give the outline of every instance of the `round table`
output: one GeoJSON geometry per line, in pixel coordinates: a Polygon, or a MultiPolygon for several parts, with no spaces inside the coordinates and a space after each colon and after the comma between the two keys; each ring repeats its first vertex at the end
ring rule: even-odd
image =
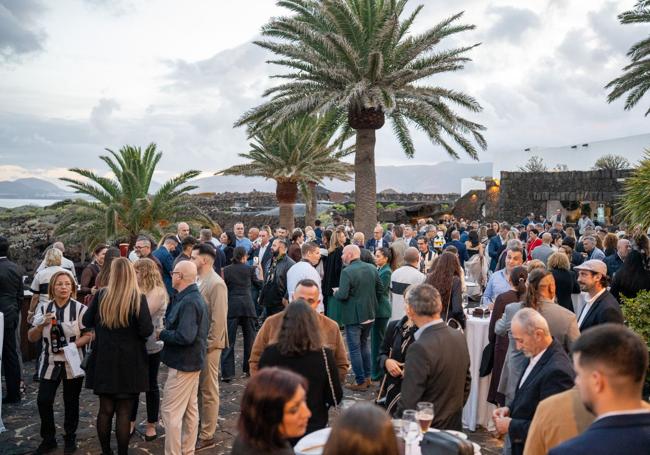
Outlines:
{"type": "Polygon", "coordinates": [[[483,318],[467,315],[465,332],[470,358],[470,363],[471,383],[469,396],[463,410],[462,420],[463,426],[471,431],[475,431],[478,425],[482,426],[491,431],[494,427],[491,416],[495,406],[487,402],[487,397],[491,375],[481,378],[479,373],[482,355],[484,349],[489,343],[488,337],[490,317],[483,318]]]}

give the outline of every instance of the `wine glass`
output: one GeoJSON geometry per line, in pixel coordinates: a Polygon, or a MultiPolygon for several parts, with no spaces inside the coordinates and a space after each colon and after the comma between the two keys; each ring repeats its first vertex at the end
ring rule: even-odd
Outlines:
{"type": "Polygon", "coordinates": [[[416,417],[420,427],[421,432],[424,433],[428,430],[434,417],[434,407],[433,403],[427,402],[418,402],[417,405],[416,417]]]}
{"type": "Polygon", "coordinates": [[[402,417],[402,437],[404,438],[406,445],[406,454],[408,455],[412,450],[413,443],[417,441],[420,435],[420,431],[417,419],[415,410],[404,410],[402,417]]]}

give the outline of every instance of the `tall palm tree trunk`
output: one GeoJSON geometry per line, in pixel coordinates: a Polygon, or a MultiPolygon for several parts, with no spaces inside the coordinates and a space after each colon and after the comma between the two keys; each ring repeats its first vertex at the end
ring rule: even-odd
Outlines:
{"type": "Polygon", "coordinates": [[[356,133],[355,170],[355,209],[354,224],[355,230],[363,232],[366,238],[371,238],[374,227],[377,222],[376,193],[376,180],[375,157],[374,153],[376,138],[376,134],[374,129],[358,129],[356,133]]]}
{"type": "Polygon", "coordinates": [[[305,213],[305,226],[312,226],[313,228],[317,215],[317,205],[316,182],[310,182],[306,184],[307,188],[305,203],[306,210],[305,213]]]}
{"type": "Polygon", "coordinates": [[[290,233],[294,228],[294,206],[296,202],[298,187],[296,182],[283,182],[277,181],[276,190],[276,195],[279,206],[279,220],[280,226],[285,227],[290,233]]]}

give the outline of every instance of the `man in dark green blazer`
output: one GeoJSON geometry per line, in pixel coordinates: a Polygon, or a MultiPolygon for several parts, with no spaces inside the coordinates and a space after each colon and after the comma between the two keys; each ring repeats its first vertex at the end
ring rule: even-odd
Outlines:
{"type": "Polygon", "coordinates": [[[360,248],[355,245],[348,245],[343,249],[342,260],[345,267],[341,273],[339,288],[335,290],[334,297],[341,303],[340,314],[340,322],[344,325],[346,340],[355,378],[355,384],[345,385],[352,390],[365,390],[371,385],[371,361],[369,337],[376,316],[378,304],[383,294],[383,287],[376,268],[372,265],[360,261],[360,248]]]}

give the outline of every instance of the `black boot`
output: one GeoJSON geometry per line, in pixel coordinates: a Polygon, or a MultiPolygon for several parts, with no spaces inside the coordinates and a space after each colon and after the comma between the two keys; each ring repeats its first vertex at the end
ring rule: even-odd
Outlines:
{"type": "Polygon", "coordinates": [[[77,449],[76,438],[76,434],[71,434],[73,435],[65,435],[64,438],[64,455],[69,455],[74,453],[77,449]]]}
{"type": "Polygon", "coordinates": [[[56,441],[57,440],[54,439],[50,440],[43,440],[36,450],[34,451],[34,455],[41,455],[50,453],[56,450],[58,446],[56,441]]]}

